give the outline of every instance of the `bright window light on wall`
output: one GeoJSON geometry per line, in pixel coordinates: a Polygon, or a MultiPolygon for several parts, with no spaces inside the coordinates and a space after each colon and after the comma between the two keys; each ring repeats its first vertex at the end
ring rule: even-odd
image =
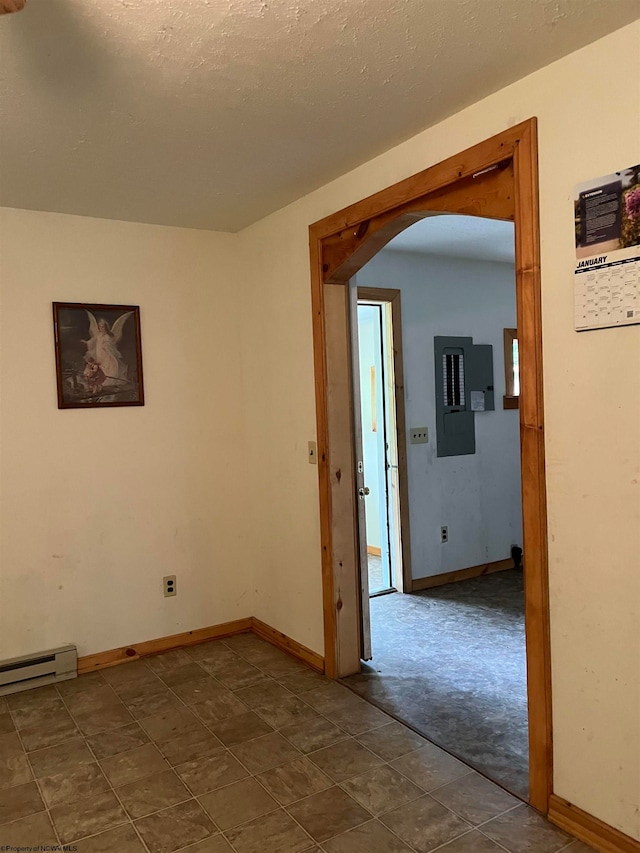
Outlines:
{"type": "Polygon", "coordinates": [[[518,339],[514,338],[512,342],[512,359],[513,381],[513,395],[518,398],[520,394],[519,356],[519,350],[518,339]]]}
{"type": "Polygon", "coordinates": [[[504,354],[505,376],[505,394],[503,398],[503,409],[513,409],[519,407],[520,385],[519,352],[517,329],[513,328],[504,328],[504,354]]]}

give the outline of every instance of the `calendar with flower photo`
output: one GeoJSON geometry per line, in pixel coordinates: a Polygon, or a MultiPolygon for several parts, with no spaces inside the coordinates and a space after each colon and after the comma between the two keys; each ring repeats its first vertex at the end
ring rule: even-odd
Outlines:
{"type": "Polygon", "coordinates": [[[576,331],[586,331],[640,323],[640,164],[583,183],[576,187],[574,195],[574,211],[576,254],[576,263],[574,271],[574,310],[576,331]]]}
{"type": "Polygon", "coordinates": [[[630,248],[640,245],[640,165],[636,165],[611,174],[587,181],[577,186],[574,195],[574,206],[576,257],[579,259],[630,248]]]}
{"type": "Polygon", "coordinates": [[[55,302],[53,308],[58,400],[58,408],[81,408],[144,405],[139,307],[123,305],[55,302]]]}

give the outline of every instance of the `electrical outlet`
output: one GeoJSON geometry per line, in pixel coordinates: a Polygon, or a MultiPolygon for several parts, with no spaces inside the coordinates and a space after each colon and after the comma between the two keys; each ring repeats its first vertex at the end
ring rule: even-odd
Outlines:
{"type": "Polygon", "coordinates": [[[309,464],[317,464],[317,445],[315,441],[308,441],[308,460],[309,464]]]}
{"type": "Polygon", "coordinates": [[[410,444],[428,443],[428,427],[416,427],[410,429],[410,444]]]}
{"type": "Polygon", "coordinates": [[[175,596],[177,593],[176,575],[173,575],[163,577],[164,596],[167,597],[175,596]]]}
{"type": "Polygon", "coordinates": [[[449,540],[448,531],[448,527],[446,526],[442,526],[440,530],[440,540],[442,544],[447,543],[449,540]]]}

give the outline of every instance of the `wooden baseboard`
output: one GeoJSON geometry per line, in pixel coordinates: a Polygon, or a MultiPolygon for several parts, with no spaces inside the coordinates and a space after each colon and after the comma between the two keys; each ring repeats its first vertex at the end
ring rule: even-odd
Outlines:
{"type": "Polygon", "coordinates": [[[252,618],[248,617],[243,619],[139,643],[134,645],[110,650],[78,658],[78,674],[81,674],[135,660],[147,656],[182,648],[225,637],[252,631],[252,618]]]}
{"type": "Polygon", "coordinates": [[[548,817],[550,821],[592,847],[600,853],[640,853],[640,841],[636,840],[598,819],[555,794],[550,795],[548,817]]]}
{"type": "Polygon", "coordinates": [[[381,556],[381,548],[374,546],[367,545],[367,554],[369,554],[375,556],[381,556]]]}
{"type": "Polygon", "coordinates": [[[252,631],[261,638],[306,663],[318,672],[324,673],[324,657],[278,631],[255,617],[252,617],[252,631]]]}
{"type": "Polygon", "coordinates": [[[460,570],[412,580],[411,592],[423,590],[448,584],[454,582],[465,580],[514,568],[514,562],[511,558],[484,564],[460,570]]]}
{"type": "Polygon", "coordinates": [[[143,642],[78,658],[78,675],[133,661],[141,658],[243,633],[252,632],[273,645],[306,663],[319,672],[324,672],[324,658],[318,654],[254,617],[248,617],[243,619],[143,642]]]}

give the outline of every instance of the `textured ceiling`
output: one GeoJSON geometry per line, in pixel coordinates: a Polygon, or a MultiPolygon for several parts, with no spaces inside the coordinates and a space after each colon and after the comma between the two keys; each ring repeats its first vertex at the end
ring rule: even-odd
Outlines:
{"type": "Polygon", "coordinates": [[[484,96],[633,20],[640,11],[636,0],[306,0],[30,0],[22,13],[0,17],[0,204],[11,206],[208,229],[236,230],[291,201],[484,96]]]}
{"type": "Polygon", "coordinates": [[[511,222],[461,215],[438,215],[424,218],[411,226],[391,240],[384,248],[384,252],[398,251],[513,264],[515,260],[514,233],[514,226],[511,222]]]}

